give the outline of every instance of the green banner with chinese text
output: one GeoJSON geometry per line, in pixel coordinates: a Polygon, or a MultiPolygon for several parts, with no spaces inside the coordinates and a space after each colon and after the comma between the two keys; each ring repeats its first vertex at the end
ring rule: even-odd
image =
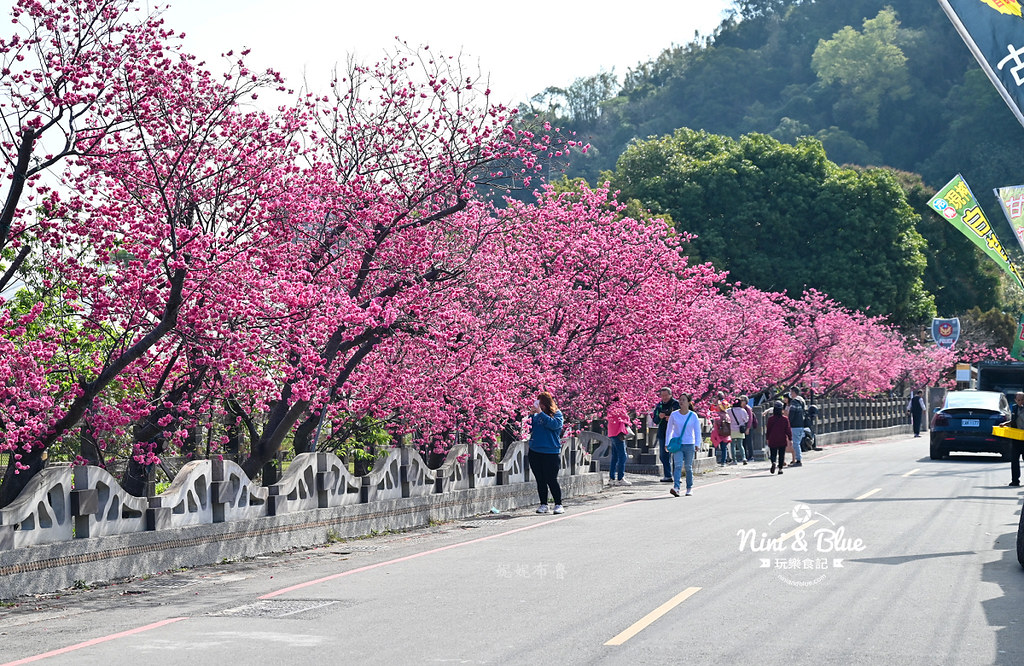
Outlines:
{"type": "Polygon", "coordinates": [[[1018,322],[1015,339],[1010,354],[1016,360],[1024,360],[1024,316],[1022,316],[1018,322]]]}
{"type": "Polygon", "coordinates": [[[1020,246],[1024,251],[1024,186],[1013,186],[994,189],[995,194],[1020,246]]]}
{"type": "Polygon", "coordinates": [[[972,241],[1005,271],[1012,276],[1020,287],[1024,290],[1024,282],[1017,268],[1010,260],[972,192],[960,174],[958,174],[948,183],[929,201],[929,205],[972,241]]]}

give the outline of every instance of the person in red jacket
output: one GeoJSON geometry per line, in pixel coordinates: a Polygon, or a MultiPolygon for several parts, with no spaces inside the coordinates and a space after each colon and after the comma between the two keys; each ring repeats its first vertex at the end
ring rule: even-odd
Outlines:
{"type": "Polygon", "coordinates": [[[624,474],[627,455],[625,442],[625,438],[630,420],[625,406],[617,394],[612,400],[606,415],[608,436],[612,441],[609,485],[632,485],[624,479],[624,474]]]}
{"type": "Polygon", "coordinates": [[[784,406],[781,401],[775,401],[772,414],[767,418],[765,432],[771,462],[770,473],[776,473],[776,459],[778,459],[778,473],[781,475],[785,466],[785,454],[787,446],[792,442],[792,431],[789,421],[783,413],[784,406]]]}

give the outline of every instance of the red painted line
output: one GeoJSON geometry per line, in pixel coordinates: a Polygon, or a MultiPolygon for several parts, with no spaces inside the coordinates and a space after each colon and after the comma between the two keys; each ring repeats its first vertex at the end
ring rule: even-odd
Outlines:
{"type": "MultiPolygon", "coordinates": [[[[574,519],[604,511],[631,506],[634,500],[569,515],[562,516],[504,532],[432,549],[393,559],[341,572],[317,579],[308,581],[274,591],[257,598],[262,599],[268,599],[311,586],[387,566],[413,560],[430,555],[487,541],[554,524],[566,520],[574,519]]],[[[740,476],[695,487],[696,488],[705,488],[738,480],[740,476]]]]}
{"type": "Polygon", "coordinates": [[[164,620],[140,627],[83,642],[78,644],[55,650],[3,664],[1,666],[17,666],[68,653],[77,650],[154,629],[186,619],[183,616],[164,620]]]}

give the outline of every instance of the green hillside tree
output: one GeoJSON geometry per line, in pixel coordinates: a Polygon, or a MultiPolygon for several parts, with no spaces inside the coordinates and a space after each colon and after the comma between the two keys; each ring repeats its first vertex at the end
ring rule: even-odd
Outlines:
{"type": "Polygon", "coordinates": [[[916,229],[920,216],[911,208],[897,179],[889,170],[841,168],[828,160],[820,142],[805,137],[792,147],[763,134],[744,135],[740,140],[682,128],[669,136],[635,143],[624,152],[609,179],[624,199],[637,199],[655,214],[668,213],[681,231],[696,233],[694,255],[730,272],[730,278],[768,290],[784,290],[796,295],[808,288],[821,290],[849,307],[889,316],[892,322],[904,325],[918,324],[934,315],[935,305],[922,280],[926,265],[923,239],[916,229]]]}
{"type": "Polygon", "coordinates": [[[873,18],[865,20],[861,33],[848,25],[827,40],[820,40],[811,58],[811,64],[820,80],[827,85],[841,84],[844,94],[837,100],[835,109],[838,117],[846,117],[852,126],[878,127],[879,111],[884,99],[905,100],[911,96],[910,75],[906,55],[901,47],[919,36],[915,33],[901,29],[894,10],[886,8],[873,18]]]}

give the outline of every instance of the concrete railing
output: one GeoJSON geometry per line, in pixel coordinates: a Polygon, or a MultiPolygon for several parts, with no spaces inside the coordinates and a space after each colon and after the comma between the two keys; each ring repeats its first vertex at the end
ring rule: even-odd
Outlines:
{"type": "MultiPolygon", "coordinates": [[[[39,472],[14,502],[0,510],[0,551],[74,540],[236,521],[328,508],[445,493],[461,490],[530,482],[527,441],[512,443],[499,464],[492,461],[482,447],[465,443],[450,450],[440,468],[430,469],[418,451],[405,447],[392,448],[378,457],[369,473],[361,478],[353,475],[338,457],[324,452],[297,455],[278,483],[265,488],[248,478],[237,463],[224,460],[195,460],[185,465],[162,494],[147,498],[131,497],[108,472],[97,467],[54,464],[39,472]]],[[[590,471],[591,457],[576,438],[567,438],[562,449],[562,477],[590,471]]]]}
{"type": "MultiPolygon", "coordinates": [[[[877,400],[848,400],[834,399],[806,401],[819,409],[813,421],[812,427],[820,444],[829,444],[873,435],[880,436],[910,431],[905,398],[889,398],[877,400]]],[[[626,438],[628,457],[628,469],[633,472],[661,474],[657,454],[657,429],[646,427],[646,413],[635,419],[641,423],[635,427],[635,436],[626,438]]],[[[586,449],[592,452],[594,460],[606,466],[611,456],[606,437],[607,425],[603,419],[585,423],[581,439],[586,449]]],[[[756,458],[763,456],[765,418],[770,410],[761,415],[766,406],[762,405],[755,408],[759,413],[760,427],[748,433],[756,458]]]]}
{"type": "MultiPolygon", "coordinates": [[[[354,476],[334,454],[318,453],[297,455],[277,484],[265,488],[254,482],[234,462],[201,460],[185,464],[164,493],[148,498],[132,497],[104,469],[55,464],[41,470],[14,503],[0,510],[0,598],[58,590],[80,582],[122,578],[323,544],[333,539],[359,537],[377,531],[408,529],[460,518],[505,511],[537,503],[537,491],[530,474],[527,442],[514,442],[505,451],[497,464],[479,446],[462,444],[449,452],[440,467],[431,470],[417,451],[402,446],[382,453],[366,476],[354,476]]],[[[602,479],[578,438],[563,439],[561,483],[566,498],[601,490],[602,479]]]]}

